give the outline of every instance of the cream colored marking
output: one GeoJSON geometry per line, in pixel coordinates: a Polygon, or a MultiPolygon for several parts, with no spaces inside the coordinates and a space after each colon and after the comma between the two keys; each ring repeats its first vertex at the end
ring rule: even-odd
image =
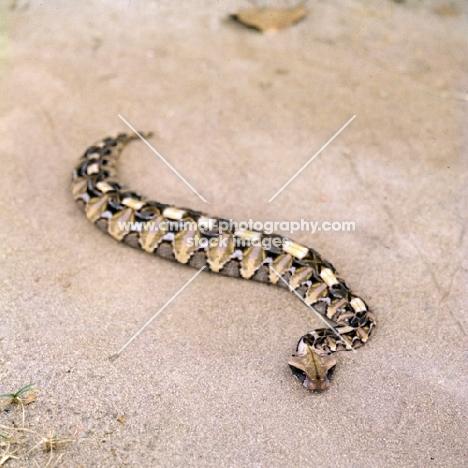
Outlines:
{"type": "MultiPolygon", "coordinates": [[[[167,231],[167,229],[162,229],[161,224],[165,219],[160,215],[158,217],[150,221],[144,223],[142,232],[141,232],[139,240],[140,245],[146,252],[153,253],[163,239],[163,238],[167,231]]],[[[162,227],[165,227],[165,223],[163,223],[162,227]]]]}
{"type": "MultiPolygon", "coordinates": [[[[200,234],[198,229],[187,229],[179,231],[175,234],[174,243],[174,252],[176,260],[181,263],[185,264],[189,261],[194,251],[198,249],[200,238],[200,234]]],[[[188,219],[190,225],[196,224],[192,219],[188,219]]]]}
{"type": "Polygon", "coordinates": [[[341,298],[336,303],[332,303],[328,308],[326,314],[326,315],[330,320],[337,313],[339,309],[343,308],[347,303],[347,299],[341,298]]]}
{"type": "Polygon", "coordinates": [[[369,330],[366,330],[360,327],[359,327],[355,329],[356,334],[363,343],[365,343],[368,339],[369,334],[369,330]]]}
{"type": "Polygon", "coordinates": [[[229,260],[234,252],[234,238],[232,234],[225,233],[221,233],[217,239],[217,245],[209,246],[208,253],[208,260],[207,260],[211,270],[214,272],[219,272],[229,260]]]}
{"type": "Polygon", "coordinates": [[[138,210],[142,208],[145,204],[145,203],[139,200],[129,197],[123,199],[121,203],[126,206],[131,208],[134,210],[138,210]]]}
{"type": "Polygon", "coordinates": [[[352,308],[353,308],[355,312],[362,312],[367,310],[365,305],[363,301],[358,297],[356,297],[350,301],[350,304],[352,308]]]}
{"type": "Polygon", "coordinates": [[[186,213],[186,211],[173,207],[168,207],[163,210],[163,216],[169,219],[178,220],[179,220],[183,219],[186,213]]]}
{"type": "Polygon", "coordinates": [[[242,260],[243,256],[243,254],[242,250],[238,249],[234,251],[231,257],[233,259],[235,259],[242,260]]]}
{"type": "Polygon", "coordinates": [[[290,254],[294,257],[299,259],[303,259],[307,254],[310,250],[308,248],[302,245],[292,241],[288,241],[283,244],[283,251],[290,254]]]}
{"type": "MultiPolygon", "coordinates": [[[[281,254],[273,261],[272,268],[281,276],[292,267],[292,256],[289,254],[281,254]]],[[[270,269],[269,279],[272,284],[277,284],[280,278],[275,272],[270,269]]]]}
{"type": "Polygon", "coordinates": [[[250,240],[254,240],[261,239],[263,235],[259,232],[247,230],[236,230],[234,234],[234,236],[245,239],[250,240]]]}
{"type": "Polygon", "coordinates": [[[342,335],[343,334],[349,333],[355,330],[353,327],[349,326],[345,326],[341,327],[336,327],[336,331],[340,334],[342,335]]]}
{"type": "Polygon", "coordinates": [[[247,279],[252,277],[264,261],[265,257],[265,253],[264,249],[260,246],[252,246],[244,251],[242,260],[241,261],[241,267],[240,272],[242,277],[247,279]]]}
{"type": "Polygon", "coordinates": [[[331,351],[336,351],[336,338],[335,338],[328,336],[326,338],[326,342],[331,351]]]}
{"type": "Polygon", "coordinates": [[[307,292],[307,293],[305,297],[305,302],[310,305],[311,304],[315,303],[320,298],[324,296],[325,296],[327,289],[327,285],[324,283],[320,283],[313,285],[307,292]]]}
{"type": "Polygon", "coordinates": [[[341,313],[340,314],[336,320],[338,324],[343,323],[341,322],[347,321],[355,316],[355,313],[351,311],[345,311],[341,313]]]}
{"type": "Polygon", "coordinates": [[[97,221],[106,210],[108,201],[108,196],[104,196],[102,197],[96,197],[91,199],[86,206],[86,215],[89,220],[93,222],[97,221]]]}
{"type": "Polygon", "coordinates": [[[175,236],[173,232],[167,232],[162,239],[163,241],[172,242],[174,241],[175,236]]]}
{"type": "Polygon", "coordinates": [[[72,186],[72,192],[75,197],[75,198],[79,198],[79,195],[81,195],[87,191],[87,180],[83,178],[78,178],[73,181],[72,186]]]}
{"type": "Polygon", "coordinates": [[[94,163],[94,164],[89,165],[86,170],[87,175],[89,175],[98,174],[100,171],[100,167],[98,163],[94,163]]]}
{"type": "Polygon", "coordinates": [[[97,152],[93,152],[95,153],[92,153],[86,156],[87,159],[98,159],[100,158],[100,154],[97,152]]]}
{"type": "Polygon", "coordinates": [[[134,212],[130,207],[124,210],[117,213],[109,220],[108,227],[108,231],[111,236],[120,241],[131,231],[129,224],[134,222],[134,212]],[[122,223],[122,226],[119,224],[122,223]]]}
{"type": "Polygon", "coordinates": [[[294,273],[289,283],[290,289],[295,289],[308,280],[312,275],[314,270],[310,267],[305,266],[307,267],[302,267],[297,269],[294,273]]]}
{"type": "Polygon", "coordinates": [[[106,182],[102,181],[101,181],[97,183],[96,186],[101,192],[106,193],[110,191],[114,191],[115,190],[111,185],[106,182]]]}
{"type": "Polygon", "coordinates": [[[336,284],[338,284],[338,281],[336,277],[333,272],[329,269],[325,268],[320,272],[320,276],[326,284],[330,287],[336,284]]]}

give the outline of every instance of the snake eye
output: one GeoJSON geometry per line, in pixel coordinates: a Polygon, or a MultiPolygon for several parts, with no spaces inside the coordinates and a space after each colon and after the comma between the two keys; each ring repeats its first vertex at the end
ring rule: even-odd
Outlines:
{"type": "Polygon", "coordinates": [[[306,375],[304,371],[298,368],[293,366],[294,365],[289,364],[289,366],[294,376],[303,384],[306,378],[306,375]]]}

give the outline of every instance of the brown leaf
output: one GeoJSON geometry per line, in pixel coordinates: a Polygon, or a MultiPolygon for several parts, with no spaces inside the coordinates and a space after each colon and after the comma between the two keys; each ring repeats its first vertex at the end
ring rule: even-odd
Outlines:
{"type": "Polygon", "coordinates": [[[36,395],[34,394],[30,394],[22,401],[24,405],[27,405],[33,403],[35,400],[36,402],[36,395]]]}
{"type": "Polygon", "coordinates": [[[460,15],[460,11],[456,8],[456,6],[448,4],[443,4],[434,8],[433,11],[438,15],[444,17],[453,17],[458,16],[460,15]]]}
{"type": "Polygon", "coordinates": [[[291,27],[292,25],[305,17],[307,13],[307,9],[301,6],[299,7],[286,9],[266,8],[253,8],[242,11],[232,16],[239,22],[259,30],[266,34],[278,32],[277,31],[291,27]]]}

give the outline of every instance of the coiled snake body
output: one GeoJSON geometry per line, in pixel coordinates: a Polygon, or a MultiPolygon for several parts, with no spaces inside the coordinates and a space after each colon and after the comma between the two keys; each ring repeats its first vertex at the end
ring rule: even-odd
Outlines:
{"type": "Polygon", "coordinates": [[[73,197],[90,221],[117,240],[156,255],[198,268],[204,266],[213,272],[288,287],[327,319],[334,326],[314,330],[301,337],[289,365],[296,377],[310,390],[323,390],[329,387],[329,378],[336,364],[335,352],[357,348],[365,344],[375,325],[375,317],[361,298],[352,293],[331,264],[323,259],[312,249],[292,241],[283,236],[246,230],[234,231],[225,220],[207,217],[203,213],[147,200],[141,196],[122,187],[117,178],[117,161],[124,146],[138,136],[131,133],[104,139],[86,150],[72,175],[73,197]],[[202,237],[210,242],[201,242],[202,237]]]}

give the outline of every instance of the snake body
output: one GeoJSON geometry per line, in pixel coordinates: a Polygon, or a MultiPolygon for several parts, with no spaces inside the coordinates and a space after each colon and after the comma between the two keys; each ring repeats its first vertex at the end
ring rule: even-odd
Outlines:
{"type": "Polygon", "coordinates": [[[300,338],[295,353],[288,363],[293,373],[305,387],[311,390],[323,390],[329,387],[329,379],[336,365],[335,351],[356,349],[366,343],[376,323],[374,315],[368,308],[363,299],[353,294],[331,264],[325,260],[315,251],[280,235],[246,230],[237,231],[229,228],[223,220],[209,217],[200,212],[176,207],[148,200],[134,192],[124,188],[117,179],[117,163],[122,150],[127,143],[138,137],[134,132],[106,138],[88,148],[73,171],[72,186],[74,199],[90,221],[117,240],[155,255],[197,268],[204,268],[222,275],[248,279],[270,284],[287,287],[328,320],[331,326],[313,330],[300,338]],[[209,242],[195,242],[203,238],[209,242]]]}

